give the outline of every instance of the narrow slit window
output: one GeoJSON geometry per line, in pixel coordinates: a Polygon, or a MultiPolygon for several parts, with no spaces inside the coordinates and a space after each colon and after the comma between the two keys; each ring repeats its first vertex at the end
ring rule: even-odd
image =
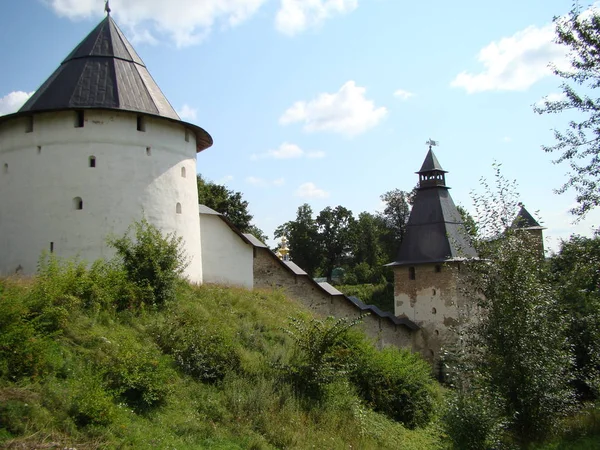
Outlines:
{"type": "Polygon", "coordinates": [[[29,133],[33,132],[34,126],[34,117],[32,116],[28,116],[25,128],[25,132],[28,133],[29,133]]]}
{"type": "Polygon", "coordinates": [[[435,268],[435,272],[437,273],[439,273],[443,270],[442,269],[441,265],[436,265],[435,268]]]}
{"type": "Polygon", "coordinates": [[[37,154],[41,154],[42,148],[41,146],[37,146],[37,154]]]}
{"type": "Polygon", "coordinates": [[[181,169],[181,177],[186,178],[186,169],[187,168],[183,167],[181,169]]]}
{"type": "Polygon", "coordinates": [[[143,116],[139,115],[137,117],[137,130],[141,132],[145,132],[146,130],[145,123],[145,119],[143,116]]]}
{"type": "Polygon", "coordinates": [[[83,208],[83,201],[81,197],[75,197],[73,200],[73,205],[75,210],[82,210],[83,208]]]}
{"type": "Polygon", "coordinates": [[[434,306],[432,309],[432,314],[436,314],[437,312],[436,308],[434,306]]]}
{"type": "Polygon", "coordinates": [[[91,168],[95,168],[96,166],[96,157],[94,156],[90,156],[89,159],[89,167],[91,168]]]}
{"type": "Polygon", "coordinates": [[[409,267],[409,278],[410,280],[414,280],[416,279],[416,275],[415,268],[413,267],[409,267]]]}
{"type": "Polygon", "coordinates": [[[151,156],[151,147],[146,147],[146,154],[147,156],[151,156]]]}
{"type": "Polygon", "coordinates": [[[4,174],[8,173],[8,165],[6,162],[3,166],[3,173],[6,173],[4,174]]]}
{"type": "Polygon", "coordinates": [[[189,131],[187,128],[185,131],[185,141],[188,142],[189,142],[189,131]]]}
{"type": "Polygon", "coordinates": [[[50,253],[54,253],[54,242],[50,242],[50,253]]]}
{"type": "Polygon", "coordinates": [[[77,128],[83,128],[84,126],[84,111],[82,110],[77,110],[79,111],[75,111],[75,120],[74,127],[77,128]]]}
{"type": "Polygon", "coordinates": [[[182,208],[181,203],[177,203],[176,206],[176,212],[177,214],[181,214],[182,212],[182,208]]]}

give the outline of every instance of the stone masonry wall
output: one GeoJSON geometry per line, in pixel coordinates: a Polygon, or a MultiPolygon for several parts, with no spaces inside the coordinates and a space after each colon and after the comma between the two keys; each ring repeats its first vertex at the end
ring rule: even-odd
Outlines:
{"type": "MultiPolygon", "coordinates": [[[[266,289],[278,288],[283,290],[287,296],[300,302],[321,317],[333,316],[337,318],[347,317],[351,319],[361,316],[361,311],[342,295],[331,295],[322,288],[307,275],[294,274],[291,270],[283,266],[269,250],[262,248],[255,248],[254,269],[254,287],[266,289]]],[[[381,348],[385,346],[393,345],[404,348],[412,348],[413,332],[403,325],[396,325],[386,319],[371,315],[364,318],[360,326],[367,335],[375,341],[377,346],[381,348]]]]}

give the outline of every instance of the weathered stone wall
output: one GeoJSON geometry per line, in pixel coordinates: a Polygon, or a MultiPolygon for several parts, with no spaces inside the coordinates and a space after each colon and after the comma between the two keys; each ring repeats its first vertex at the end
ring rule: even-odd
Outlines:
{"type": "Polygon", "coordinates": [[[464,278],[460,270],[460,263],[448,263],[444,264],[425,264],[414,266],[414,280],[410,276],[411,267],[405,266],[394,267],[394,273],[395,285],[394,289],[395,303],[395,316],[405,315],[422,328],[414,336],[413,346],[415,350],[421,352],[423,356],[432,362],[438,359],[441,347],[455,344],[457,337],[456,331],[471,315],[471,308],[470,303],[461,292],[460,287],[464,278]]]}
{"type": "MultiPolygon", "coordinates": [[[[361,310],[342,295],[331,295],[322,288],[307,275],[294,274],[291,270],[283,266],[269,250],[262,248],[255,248],[254,267],[254,287],[267,289],[278,288],[283,290],[289,297],[298,301],[320,316],[325,317],[329,316],[355,318],[361,315],[361,310]]],[[[378,317],[372,314],[364,318],[360,326],[367,335],[373,339],[380,348],[385,346],[394,345],[398,347],[412,348],[412,333],[410,329],[402,325],[396,325],[387,319],[378,317]]]]}

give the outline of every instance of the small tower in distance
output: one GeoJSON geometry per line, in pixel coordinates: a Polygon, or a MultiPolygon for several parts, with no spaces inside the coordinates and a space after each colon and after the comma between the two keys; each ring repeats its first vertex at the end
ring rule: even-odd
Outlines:
{"type": "Polygon", "coordinates": [[[544,251],[543,232],[546,228],[540,225],[534,217],[530,214],[522,203],[519,203],[520,210],[512,224],[513,229],[527,233],[531,242],[535,245],[537,251],[541,259],[543,259],[545,255],[544,251]]]}
{"type": "Polygon", "coordinates": [[[407,230],[395,261],[389,264],[394,272],[395,316],[405,316],[419,325],[421,329],[414,337],[413,348],[431,362],[438,361],[441,346],[454,342],[456,338],[455,330],[470,314],[470,304],[461,294],[461,264],[470,259],[477,258],[477,253],[471,242],[461,217],[449,193],[445,178],[447,172],[441,166],[432,149],[433,141],[429,141],[429,150],[419,172],[419,184],[410,216],[407,225],[407,230]]]}

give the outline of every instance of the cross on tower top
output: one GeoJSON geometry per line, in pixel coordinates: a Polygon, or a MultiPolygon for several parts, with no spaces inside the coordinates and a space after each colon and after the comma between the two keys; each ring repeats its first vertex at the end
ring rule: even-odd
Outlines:
{"type": "Polygon", "coordinates": [[[439,141],[432,140],[431,137],[425,144],[429,146],[429,150],[431,150],[433,146],[439,146],[439,141]]]}

